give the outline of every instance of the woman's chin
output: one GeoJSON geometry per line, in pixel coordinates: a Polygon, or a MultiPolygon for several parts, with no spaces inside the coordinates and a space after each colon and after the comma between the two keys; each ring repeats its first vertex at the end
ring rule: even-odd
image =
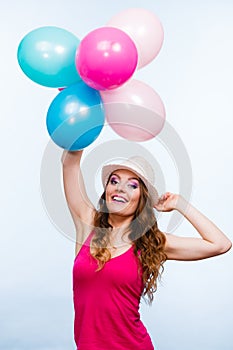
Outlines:
{"type": "Polygon", "coordinates": [[[127,209],[128,203],[114,202],[108,202],[107,205],[108,212],[112,214],[118,214],[120,215],[127,214],[127,209]]]}

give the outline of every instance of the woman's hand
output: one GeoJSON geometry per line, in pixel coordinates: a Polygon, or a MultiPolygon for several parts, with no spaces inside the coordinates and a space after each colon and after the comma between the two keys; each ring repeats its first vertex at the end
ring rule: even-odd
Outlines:
{"type": "Polygon", "coordinates": [[[169,192],[167,192],[164,194],[159,198],[157,204],[153,206],[157,211],[168,212],[173,210],[177,208],[177,204],[179,199],[180,199],[180,195],[171,193],[169,192]]]}

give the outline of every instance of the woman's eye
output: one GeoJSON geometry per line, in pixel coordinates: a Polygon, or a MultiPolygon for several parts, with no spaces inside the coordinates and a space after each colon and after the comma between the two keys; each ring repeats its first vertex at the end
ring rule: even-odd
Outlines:
{"type": "Polygon", "coordinates": [[[129,184],[129,187],[134,189],[138,188],[138,185],[134,184],[129,184]]]}
{"type": "Polygon", "coordinates": [[[113,177],[110,181],[110,183],[114,185],[118,183],[116,179],[114,178],[113,177]]]}

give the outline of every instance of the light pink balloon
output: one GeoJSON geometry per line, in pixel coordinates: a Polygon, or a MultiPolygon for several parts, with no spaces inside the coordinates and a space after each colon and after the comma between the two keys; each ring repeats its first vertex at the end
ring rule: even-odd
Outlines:
{"type": "Polygon", "coordinates": [[[149,85],[137,80],[131,80],[119,88],[110,91],[102,91],[100,92],[104,105],[107,121],[113,130],[120,136],[128,140],[140,142],[152,139],[162,130],[165,122],[166,114],[164,105],[160,97],[149,85]]]}
{"type": "Polygon", "coordinates": [[[164,37],[164,33],[162,25],[160,21],[157,16],[153,13],[145,9],[139,8],[130,8],[119,13],[114,16],[108,21],[107,26],[110,26],[118,28],[126,32],[134,41],[138,51],[138,64],[137,68],[141,68],[151,62],[158,54],[160,50],[163,43],[164,37]]]}
{"type": "Polygon", "coordinates": [[[94,30],[87,34],[80,43],[76,55],[76,68],[84,82],[91,87],[98,90],[114,89],[120,86],[124,83],[131,77],[135,70],[137,65],[138,57],[137,49],[133,41],[130,36],[120,29],[106,26],[94,30]]]}

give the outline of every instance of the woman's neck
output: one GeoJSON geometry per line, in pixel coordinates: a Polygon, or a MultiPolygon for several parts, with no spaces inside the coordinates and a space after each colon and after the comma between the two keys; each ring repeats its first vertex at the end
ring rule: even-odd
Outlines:
{"type": "Polygon", "coordinates": [[[110,235],[111,244],[114,246],[121,246],[127,244],[127,246],[130,242],[130,241],[128,237],[127,232],[129,233],[129,228],[132,218],[130,217],[124,218],[126,217],[121,217],[114,215],[109,215],[108,222],[112,227],[110,235]]]}
{"type": "Polygon", "coordinates": [[[108,221],[108,222],[113,228],[114,229],[119,229],[119,231],[123,230],[124,232],[126,228],[129,227],[130,224],[132,220],[132,217],[125,217],[113,214],[109,214],[108,221]]]}

